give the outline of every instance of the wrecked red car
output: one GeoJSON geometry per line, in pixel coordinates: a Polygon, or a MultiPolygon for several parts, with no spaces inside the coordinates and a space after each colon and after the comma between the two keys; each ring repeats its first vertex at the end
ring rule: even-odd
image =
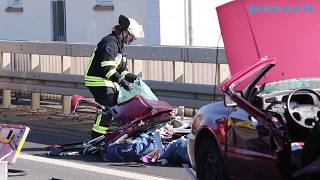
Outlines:
{"type": "Polygon", "coordinates": [[[311,1],[307,5],[305,1],[281,0],[238,0],[216,7],[228,62],[232,77],[220,85],[220,89],[225,95],[225,101],[212,103],[200,108],[195,116],[192,126],[192,133],[188,135],[188,154],[198,179],[257,179],[261,180],[292,179],[320,179],[320,162],[318,158],[320,154],[320,128],[319,124],[320,112],[320,45],[320,3],[311,1]],[[254,5],[255,11],[251,13],[254,5]],[[289,11],[284,11],[285,7],[289,11]]]}

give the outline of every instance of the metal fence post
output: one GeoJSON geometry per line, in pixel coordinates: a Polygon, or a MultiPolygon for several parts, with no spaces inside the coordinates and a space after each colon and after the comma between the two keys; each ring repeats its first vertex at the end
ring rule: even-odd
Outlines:
{"type": "Polygon", "coordinates": [[[219,84],[223,81],[230,76],[229,66],[226,64],[218,64],[219,68],[219,73],[218,71],[219,75],[219,84]]]}
{"type": "Polygon", "coordinates": [[[142,74],[143,70],[143,61],[141,60],[135,60],[137,59],[133,60],[133,65],[132,63],[133,69],[133,73],[138,76],[145,78],[143,72],[142,74]]]}
{"type": "Polygon", "coordinates": [[[10,107],[11,103],[11,90],[3,90],[3,98],[2,105],[5,109],[6,108],[10,107]]]}
{"type": "MultiPolygon", "coordinates": [[[[11,54],[9,53],[3,53],[2,56],[2,67],[0,68],[4,69],[9,70],[11,69],[11,54]]],[[[4,108],[8,108],[11,104],[11,90],[3,90],[3,96],[2,105],[4,108]]]]}
{"type": "Polygon", "coordinates": [[[71,72],[71,57],[67,56],[63,56],[62,61],[62,73],[65,74],[70,74],[71,72]]]}
{"type": "MultiPolygon", "coordinates": [[[[71,57],[67,56],[63,56],[62,59],[62,73],[65,74],[70,74],[71,72],[71,57]]],[[[63,101],[62,108],[63,112],[61,112],[65,115],[69,115],[71,111],[71,96],[63,96],[63,101]]]]}
{"type": "MultiPolygon", "coordinates": [[[[40,56],[38,55],[32,54],[31,57],[31,70],[37,72],[39,72],[40,68],[40,56]]],[[[40,108],[40,93],[32,93],[31,106],[31,110],[34,111],[40,108]]]]}
{"type": "Polygon", "coordinates": [[[184,82],[184,62],[178,62],[172,61],[173,63],[173,71],[174,71],[173,73],[174,77],[173,81],[176,82],[184,82]]]}
{"type": "Polygon", "coordinates": [[[0,68],[7,70],[11,70],[11,53],[3,53],[2,56],[2,67],[0,68]]]}
{"type": "Polygon", "coordinates": [[[71,96],[63,96],[63,114],[66,115],[70,115],[71,109],[71,96]]]}

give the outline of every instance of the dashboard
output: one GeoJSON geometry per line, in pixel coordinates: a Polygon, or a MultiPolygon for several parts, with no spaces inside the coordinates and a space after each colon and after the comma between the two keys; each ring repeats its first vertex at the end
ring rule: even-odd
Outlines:
{"type": "MultiPolygon", "coordinates": [[[[281,91],[283,92],[278,92],[270,94],[266,94],[258,95],[254,100],[253,104],[254,104],[258,107],[262,108],[262,109],[271,111],[279,113],[284,113],[287,108],[287,102],[289,95],[291,91],[281,91]]],[[[294,107],[295,105],[299,105],[303,104],[308,105],[308,104],[313,105],[319,103],[319,101],[316,95],[311,93],[305,92],[300,92],[292,96],[290,104],[291,107],[294,107]]]]}

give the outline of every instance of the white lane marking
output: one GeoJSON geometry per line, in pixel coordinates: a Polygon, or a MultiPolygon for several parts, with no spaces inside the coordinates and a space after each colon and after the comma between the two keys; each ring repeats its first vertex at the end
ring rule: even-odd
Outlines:
{"type": "Polygon", "coordinates": [[[90,165],[81,164],[72,162],[70,162],[63,160],[54,159],[24,154],[19,154],[18,158],[44,163],[50,164],[67,167],[83,170],[88,171],[116,176],[121,177],[132,179],[141,179],[148,180],[146,179],[155,180],[168,180],[170,179],[155,176],[147,175],[139,173],[131,172],[121,170],[109,169],[111,168],[98,167],[90,165]]]}

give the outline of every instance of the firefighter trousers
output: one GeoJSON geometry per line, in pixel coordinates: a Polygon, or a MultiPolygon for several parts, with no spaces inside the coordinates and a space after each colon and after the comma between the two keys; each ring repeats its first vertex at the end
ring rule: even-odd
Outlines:
{"type": "MultiPolygon", "coordinates": [[[[107,107],[111,107],[117,104],[117,92],[114,88],[108,87],[88,87],[89,90],[94,97],[95,101],[102,105],[106,106],[107,107]]],[[[111,113],[109,113],[105,115],[99,115],[97,114],[94,125],[93,126],[91,134],[91,138],[93,139],[107,133],[109,126],[111,119],[112,121],[112,117],[111,113]]]]}

